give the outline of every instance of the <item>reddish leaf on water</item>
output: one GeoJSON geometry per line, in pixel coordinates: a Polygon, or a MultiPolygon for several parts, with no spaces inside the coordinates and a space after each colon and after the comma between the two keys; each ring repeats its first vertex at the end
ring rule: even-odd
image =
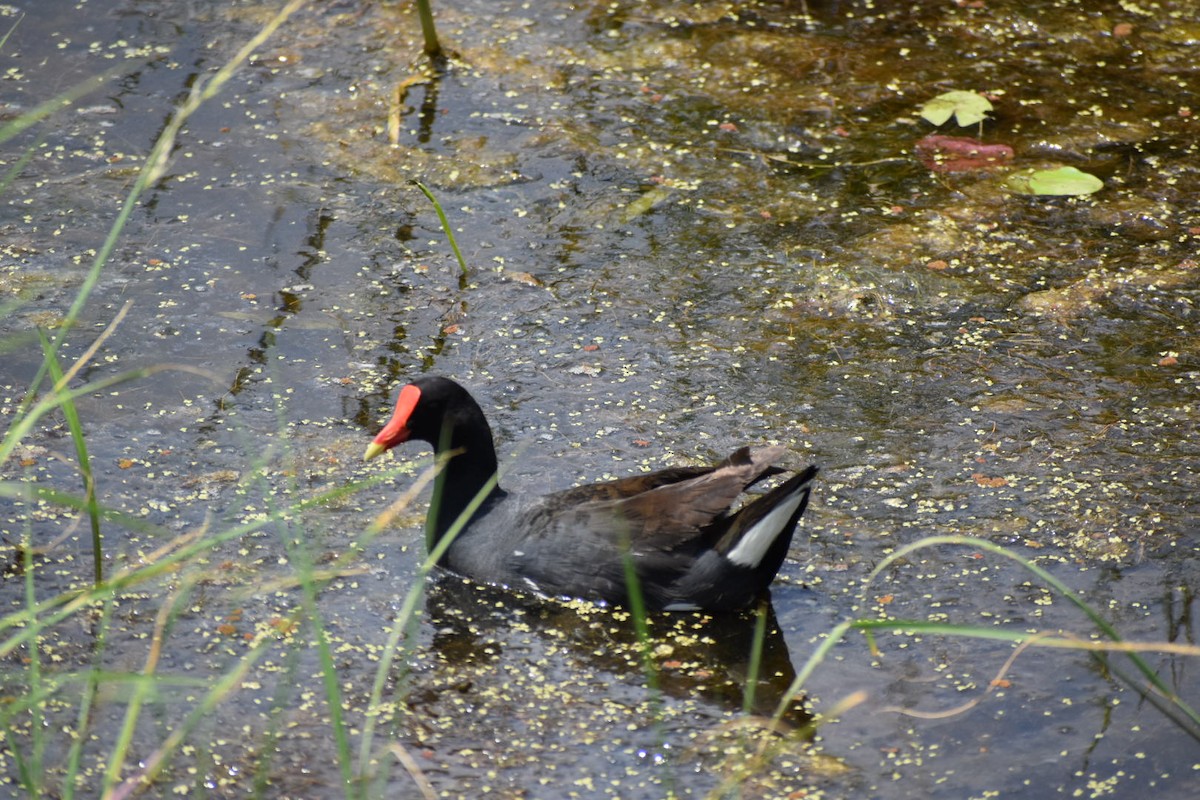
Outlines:
{"type": "Polygon", "coordinates": [[[979,486],[987,488],[997,488],[1005,486],[1009,483],[1004,477],[992,477],[979,473],[974,473],[972,476],[973,479],[979,486]]]}
{"type": "Polygon", "coordinates": [[[1014,152],[1011,147],[1001,144],[988,145],[968,137],[958,137],[932,134],[918,141],[915,146],[916,155],[925,166],[935,172],[957,172],[983,169],[1006,164],[1014,158],[1014,152]]]}
{"type": "Polygon", "coordinates": [[[544,286],[543,282],[530,272],[509,271],[504,272],[504,278],[511,280],[530,286],[537,287],[544,286]]]}

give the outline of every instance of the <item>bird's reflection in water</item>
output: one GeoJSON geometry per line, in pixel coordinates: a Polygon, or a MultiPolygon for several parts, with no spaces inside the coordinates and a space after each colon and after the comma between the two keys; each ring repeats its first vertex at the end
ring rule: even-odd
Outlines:
{"type": "MultiPolygon", "coordinates": [[[[768,600],[756,611],[708,615],[696,612],[651,614],[646,621],[649,637],[644,646],[639,637],[633,616],[625,609],[601,607],[588,603],[554,601],[520,594],[443,573],[430,581],[426,600],[427,620],[434,630],[433,647],[444,665],[469,665],[484,659],[495,662],[505,650],[526,647],[530,636],[544,639],[573,668],[622,679],[645,680],[671,698],[702,697],[726,712],[743,710],[757,629],[763,631],[759,663],[748,712],[763,719],[775,714],[796,674],[788,648],[768,600]]],[[[811,718],[801,697],[789,699],[781,719],[786,730],[806,729],[811,718]]]]}

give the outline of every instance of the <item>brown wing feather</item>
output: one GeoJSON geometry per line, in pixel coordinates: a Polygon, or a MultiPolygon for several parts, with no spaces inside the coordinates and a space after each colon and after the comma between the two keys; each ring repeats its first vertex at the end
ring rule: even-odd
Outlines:
{"type": "Polygon", "coordinates": [[[714,467],[667,470],[630,479],[574,489],[545,498],[546,502],[526,515],[522,527],[538,533],[523,542],[519,552],[507,557],[511,568],[548,594],[570,593],[573,586],[586,582],[607,599],[619,602],[625,599],[623,552],[632,555],[645,592],[658,593],[646,600],[656,606],[670,601],[663,593],[723,529],[717,523],[745,488],[773,469],[769,463],[786,452],[782,446],[756,449],[742,448],[714,467]]]}
{"type": "Polygon", "coordinates": [[[629,522],[634,545],[652,540],[661,540],[657,547],[670,547],[672,542],[695,536],[728,510],[741,493],[771,467],[771,461],[781,456],[785,449],[781,447],[755,448],[742,447],[706,474],[688,480],[660,486],[617,503],[614,511],[629,522]]]}
{"type": "Polygon", "coordinates": [[[551,496],[553,504],[562,507],[596,501],[619,500],[636,497],[660,488],[680,484],[696,478],[732,467],[742,468],[748,465],[753,466],[754,476],[745,486],[749,485],[759,479],[786,471],[771,464],[785,453],[783,446],[760,448],[742,447],[715,466],[676,467],[601,483],[581,486],[559,492],[551,496]]]}
{"type": "Polygon", "coordinates": [[[566,505],[580,504],[593,501],[618,500],[638,495],[664,485],[672,484],[712,472],[716,467],[707,466],[703,467],[680,467],[599,483],[576,487],[559,492],[552,496],[554,502],[566,505]]]}

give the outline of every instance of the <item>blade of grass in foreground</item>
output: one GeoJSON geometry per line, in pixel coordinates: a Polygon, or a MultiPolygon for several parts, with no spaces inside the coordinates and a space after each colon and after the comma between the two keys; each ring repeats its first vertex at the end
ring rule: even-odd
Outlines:
{"type": "MultiPolygon", "coordinates": [[[[325,692],[326,703],[344,791],[347,798],[356,796],[351,748],[344,716],[344,699],[330,642],[331,638],[318,601],[318,596],[323,583],[316,575],[312,556],[304,545],[306,538],[303,533],[292,535],[287,515],[279,515],[279,526],[288,557],[296,569],[301,590],[300,609],[311,627],[316,643],[319,669],[325,692]]],[[[269,503],[272,494],[268,492],[266,496],[269,503]]]]}
{"type": "MultiPolygon", "coordinates": [[[[52,349],[57,352],[76,321],[110,257],[128,220],[145,192],[165,174],[179,133],[187,121],[204,103],[218,94],[241,66],[289,17],[306,4],[308,0],[292,0],[278,12],[209,79],[196,82],[191,88],[188,96],[170,117],[154,144],[103,243],[96,253],[71,306],[62,319],[58,335],[52,341],[52,349]]],[[[18,420],[22,417],[46,374],[44,363],[31,382],[29,393],[17,414],[18,420]]],[[[5,129],[0,128],[0,142],[5,129]]]]}
{"type": "MultiPolygon", "coordinates": [[[[177,589],[172,596],[177,599],[162,605],[144,672],[133,677],[134,695],[126,711],[126,721],[116,744],[112,746],[107,777],[109,785],[102,797],[117,799],[131,796],[147,783],[156,780],[196,729],[212,718],[213,710],[227,702],[246,684],[246,675],[280,638],[275,635],[279,630],[293,630],[303,617],[312,619],[319,642],[324,630],[319,620],[313,617],[315,596],[329,579],[325,571],[307,573],[302,565],[300,585],[314,599],[303,602],[292,617],[271,630],[262,632],[251,647],[224,676],[212,683],[204,682],[210,688],[205,696],[142,764],[139,774],[121,778],[122,766],[128,763],[134,727],[141,712],[143,699],[159,692],[162,686],[174,684],[175,678],[157,675],[156,669],[166,629],[178,610],[188,605],[186,589],[177,589]]],[[[193,562],[204,550],[238,537],[223,532],[198,540],[187,536],[155,553],[144,555],[142,573],[162,574],[161,566],[167,561],[173,562],[172,570],[193,562]]],[[[386,473],[379,478],[349,486],[339,486],[314,498],[271,510],[265,518],[249,524],[257,529],[266,524],[276,524],[285,531],[287,520],[299,516],[304,509],[352,495],[390,476],[386,473]]],[[[115,596],[126,588],[125,575],[118,572],[101,588],[115,596]]],[[[321,662],[322,671],[336,679],[331,650],[327,642],[321,662]]],[[[336,735],[340,725],[344,736],[349,728],[336,715],[332,724],[336,735]]],[[[195,575],[185,579],[184,587],[190,586],[204,577],[195,575]]],[[[246,524],[235,528],[242,536],[249,532],[246,524]]],[[[351,796],[353,787],[347,784],[347,797],[351,796]]]]}
{"type": "MultiPolygon", "coordinates": [[[[88,672],[77,718],[76,731],[88,731],[91,716],[91,710],[101,683],[101,665],[116,599],[114,595],[108,595],[98,621],[99,628],[93,651],[92,669],[88,672]]],[[[62,796],[63,800],[73,800],[82,759],[83,746],[87,737],[81,735],[73,736],[68,754],[66,770],[63,780],[62,796]]]]}
{"type": "MultiPolygon", "coordinates": [[[[185,365],[173,365],[169,364],[150,366],[131,370],[96,380],[77,388],[68,390],[64,388],[57,391],[50,396],[33,402],[32,406],[11,423],[0,444],[0,464],[6,462],[16,447],[31,430],[40,418],[65,402],[124,383],[145,378],[163,371],[170,370],[179,371],[211,378],[213,373],[185,365]]],[[[42,370],[48,371],[48,364],[43,360],[42,370]]],[[[69,370],[65,377],[69,378],[72,374],[69,370]]],[[[34,395],[32,391],[27,399],[34,395]]]]}
{"type": "Polygon", "coordinates": [[[126,63],[109,69],[94,76],[87,78],[49,100],[45,101],[0,127],[0,143],[7,141],[63,108],[67,107],[77,100],[107,84],[111,79],[132,68],[130,64],[126,63]]]}
{"type": "MultiPolygon", "coordinates": [[[[156,689],[152,679],[137,683],[127,704],[124,720],[115,742],[111,748],[107,767],[104,774],[102,794],[109,795],[120,778],[122,769],[126,762],[141,711],[146,700],[156,689]]],[[[196,575],[188,575],[183,581],[160,606],[144,667],[141,674],[148,679],[155,677],[162,650],[163,638],[169,619],[181,597],[186,598],[197,579],[196,575]]]]}
{"type": "MultiPolygon", "coordinates": [[[[641,659],[641,665],[649,696],[649,712],[652,718],[655,735],[655,745],[661,752],[667,739],[663,724],[664,714],[664,697],[661,687],[659,670],[654,656],[655,644],[650,633],[649,614],[645,600],[645,592],[633,558],[630,538],[627,531],[622,534],[622,564],[629,603],[628,612],[633,621],[635,634],[641,659]]],[[[663,775],[668,796],[675,796],[673,774],[668,772],[663,775]]]]}
{"type": "MultiPolygon", "coordinates": [[[[927,537],[900,548],[882,560],[863,583],[863,594],[872,581],[892,563],[920,549],[946,544],[976,548],[1014,561],[1043,581],[1078,608],[1111,640],[1118,643],[1124,641],[1117,630],[1094,609],[1064,583],[1044,569],[1013,551],[986,540],[970,537],[946,535],[927,537]]],[[[1146,661],[1134,652],[1127,652],[1128,657],[1151,686],[1185,715],[1195,727],[1200,728],[1200,714],[1171,690],[1146,661]]],[[[1038,642],[1039,647],[1045,642],[1038,642]]]]}
{"type": "MultiPolygon", "coordinates": [[[[32,740],[32,750],[29,762],[18,760],[22,782],[32,797],[41,797],[43,789],[42,780],[45,774],[43,767],[43,759],[45,747],[45,735],[42,702],[35,702],[30,707],[30,733],[32,740]]],[[[26,608],[32,609],[37,607],[36,592],[34,581],[34,568],[30,527],[27,520],[26,543],[22,553],[25,580],[26,608]]],[[[27,675],[31,694],[53,693],[43,683],[41,668],[41,654],[39,645],[35,642],[27,651],[28,659],[27,675]]]]}
{"type": "MultiPolygon", "coordinates": [[[[39,602],[36,608],[18,611],[0,617],[0,630],[16,629],[8,638],[0,641],[0,659],[4,658],[51,626],[110,595],[145,583],[171,571],[226,542],[251,534],[277,522],[285,515],[299,514],[310,508],[338,501],[388,480],[391,476],[386,473],[363,480],[335,487],[307,499],[295,502],[282,511],[240,524],[210,536],[190,535],[178,536],[156,551],[142,555],[138,566],[119,571],[98,587],[61,594],[39,602]]],[[[53,491],[44,491],[34,487],[33,496],[50,498],[56,503],[79,509],[85,505],[81,499],[53,491]]],[[[29,497],[28,487],[27,492],[18,497],[29,497]]]]}
{"type": "MultiPolygon", "coordinates": [[[[91,467],[85,437],[76,406],[70,396],[62,396],[60,400],[60,405],[69,428],[74,446],[79,470],[84,484],[86,509],[90,523],[92,546],[94,582],[98,585],[103,581],[103,553],[99,509],[96,496],[95,477],[91,467]]],[[[65,378],[57,357],[43,331],[39,330],[39,338],[42,345],[44,358],[54,384],[55,396],[64,388],[65,378]]]]}
{"type": "Polygon", "coordinates": [[[274,640],[268,637],[262,637],[239,659],[234,668],[217,680],[201,700],[155,751],[143,761],[143,767],[138,773],[128,778],[120,785],[102,795],[103,800],[124,800],[134,795],[148,783],[154,781],[194,729],[211,715],[216,707],[232,698],[243,685],[251,669],[269,650],[274,640]]]}
{"type": "Polygon", "coordinates": [[[751,642],[751,650],[747,672],[746,681],[743,691],[743,713],[748,714],[752,713],[759,675],[761,668],[761,661],[766,635],[767,606],[765,602],[760,602],[756,609],[755,616],[755,628],[751,642]]]}
{"type": "MultiPolygon", "coordinates": [[[[344,791],[346,797],[366,797],[364,784],[356,782],[349,728],[344,717],[344,697],[333,654],[332,637],[320,608],[319,595],[329,581],[327,570],[317,571],[315,558],[307,545],[313,538],[302,529],[303,517],[278,513],[281,544],[294,568],[301,593],[300,610],[311,627],[316,642],[318,662],[344,791]]],[[[370,529],[351,545],[346,554],[334,563],[334,573],[338,565],[360,554],[379,531],[370,529]]],[[[283,402],[279,401],[275,406],[280,441],[286,443],[287,422],[283,402]]],[[[290,496],[301,493],[298,477],[300,470],[288,470],[291,477],[290,496]]],[[[264,498],[272,511],[275,494],[268,486],[264,486],[264,498]]],[[[418,480],[418,489],[424,483],[418,480]]]]}
{"type": "Polygon", "coordinates": [[[634,630],[641,658],[641,665],[656,708],[661,701],[658,671],[653,656],[653,646],[648,623],[648,615],[641,583],[634,564],[628,537],[626,535],[622,554],[622,564],[629,602],[629,612],[634,624],[634,630]]]}
{"type": "MultiPolygon", "coordinates": [[[[409,649],[413,646],[417,604],[423,596],[430,575],[454,540],[498,483],[499,475],[494,475],[480,490],[418,567],[411,586],[395,618],[377,669],[360,742],[357,772],[360,778],[366,777],[370,761],[374,732],[384,689],[393,664],[401,652],[400,643],[404,638],[409,649]]],[[[417,482],[398,502],[409,503],[425,485],[432,481],[456,453],[449,453],[438,457],[433,469],[426,471],[417,482]]],[[[395,503],[372,523],[371,530],[380,529],[395,516],[395,503]]]]}
{"type": "Polygon", "coordinates": [[[1043,632],[1016,631],[922,621],[890,620],[849,620],[841,622],[827,634],[805,662],[782,697],[771,719],[772,727],[781,720],[791,701],[801,693],[803,687],[832,649],[853,629],[863,630],[870,639],[873,630],[899,630],[944,635],[959,635],[982,639],[1000,639],[1042,647],[1061,647],[1090,650],[1094,652],[1118,651],[1127,653],[1157,692],[1138,691],[1153,702],[1158,696],[1186,717],[1186,724],[1171,713],[1166,714],[1196,739],[1200,720],[1195,711],[1167,687],[1136,652],[1140,650],[1180,652],[1186,655],[1196,655],[1190,647],[1186,653],[1173,643],[1128,643],[1123,641],[1115,628],[1057,578],[1019,555],[989,541],[960,536],[934,536],[906,545],[882,560],[864,582],[861,592],[865,595],[868,585],[891,564],[919,549],[946,544],[974,547],[1014,560],[1044,581],[1077,606],[1112,642],[1094,642],[1066,635],[1048,636],[1043,632]]]}
{"type": "Polygon", "coordinates": [[[38,152],[45,140],[44,136],[37,139],[27,147],[25,151],[21,156],[4,174],[0,179],[0,196],[4,193],[15,178],[20,175],[36,153],[38,152]]]}

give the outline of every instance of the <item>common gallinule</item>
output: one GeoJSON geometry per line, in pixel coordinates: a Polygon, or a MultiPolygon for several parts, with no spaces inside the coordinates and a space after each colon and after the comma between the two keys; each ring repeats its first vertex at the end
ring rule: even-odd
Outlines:
{"type": "Polygon", "coordinates": [[[431,443],[439,456],[453,453],[436,479],[426,526],[429,547],[439,543],[478,494],[488,494],[443,554],[440,565],[473,579],[554,596],[565,596],[623,604],[628,601],[626,562],[633,566],[647,608],[669,610],[730,610],[746,607],[764,594],[787,554],[794,529],[807,504],[817,467],[810,466],[733,512],[730,507],[748,486],[783,470],[771,464],[785,453],[784,447],[741,448],[720,463],[709,467],[678,467],[534,497],[506,492],[494,483],[497,461],[491,430],[479,405],[461,385],[443,377],[423,377],[402,388],[392,418],[365,451],[367,461],[409,439],[431,443]]]}

